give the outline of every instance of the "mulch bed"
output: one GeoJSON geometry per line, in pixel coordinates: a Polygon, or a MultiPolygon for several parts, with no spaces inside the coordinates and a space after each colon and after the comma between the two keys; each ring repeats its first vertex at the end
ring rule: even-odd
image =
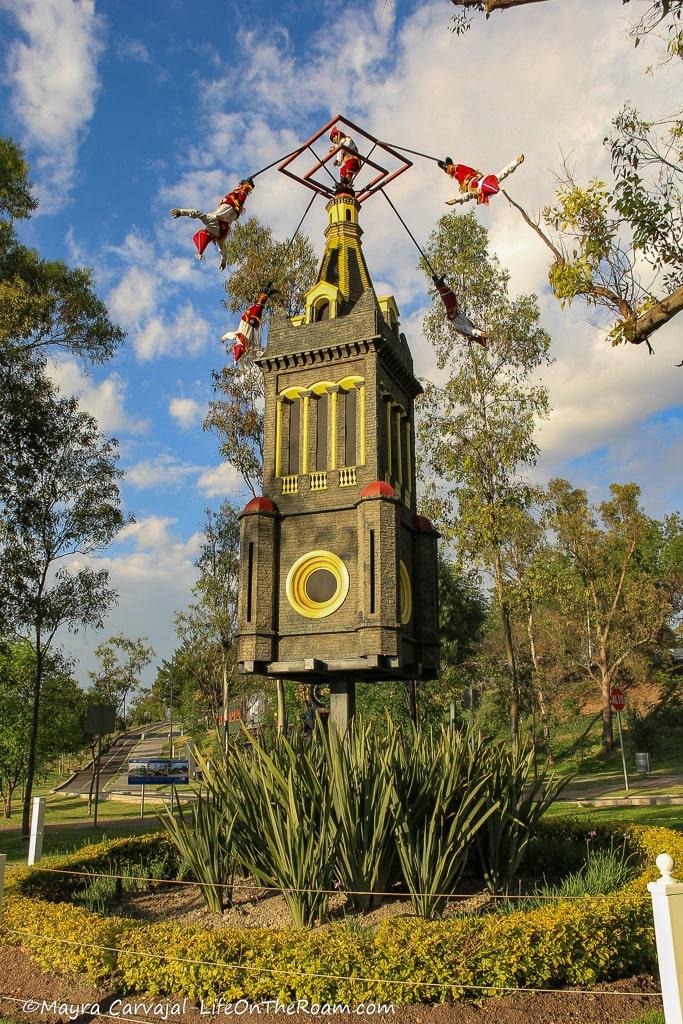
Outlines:
{"type": "MultiPolygon", "coordinates": [[[[639,976],[604,985],[608,990],[638,994],[613,995],[596,993],[516,993],[497,999],[489,999],[480,1007],[463,1004],[430,1006],[418,1005],[396,1007],[395,1014],[379,1018],[399,1024],[579,1024],[622,1024],[638,1017],[648,1010],[661,1009],[661,1000],[652,994],[657,988],[657,980],[647,976],[639,976]]],[[[28,954],[17,948],[0,946],[0,993],[22,1002],[0,999],[0,1015],[28,1024],[54,1024],[70,1020],[72,1024],[89,1024],[94,1020],[109,1024],[111,1017],[104,1016],[115,998],[125,998],[126,994],[102,987],[97,988],[81,975],[59,975],[41,970],[28,954]],[[87,1014],[82,1016],[25,1010],[22,1004],[24,1000],[65,1002],[69,1004],[99,1003],[103,1016],[94,1018],[87,1014]]],[[[168,1020],[180,1024],[217,1024],[230,1020],[226,1015],[202,1016],[195,1010],[179,1016],[169,1016],[168,1020]]],[[[310,1014],[282,1014],[273,1017],[301,1024],[312,1019],[310,1014]]],[[[159,1021],[162,1017],[146,1014],[142,1011],[133,1017],[117,1016],[120,1021],[159,1021]]],[[[151,1002],[169,1005],[173,1000],[156,996],[151,1002]]],[[[140,1003],[144,998],[134,994],[129,1001],[140,1003]]],[[[350,1020],[360,1018],[355,1014],[338,1015],[350,1020]]],[[[244,1020],[251,1020],[256,1014],[244,1013],[244,1020]]]]}

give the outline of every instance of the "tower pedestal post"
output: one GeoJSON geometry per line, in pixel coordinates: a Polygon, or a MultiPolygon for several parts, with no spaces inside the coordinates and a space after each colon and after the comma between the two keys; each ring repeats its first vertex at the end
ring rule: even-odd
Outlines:
{"type": "Polygon", "coordinates": [[[356,687],[355,680],[347,678],[330,682],[330,703],[329,728],[338,735],[344,736],[352,722],[355,712],[355,693],[356,687]]]}

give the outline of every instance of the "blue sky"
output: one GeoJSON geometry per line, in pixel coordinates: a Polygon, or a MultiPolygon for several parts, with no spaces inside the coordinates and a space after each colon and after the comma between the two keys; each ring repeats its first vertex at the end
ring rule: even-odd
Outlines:
{"type": "MultiPolygon", "coordinates": [[[[284,153],[339,111],[383,138],[495,170],[523,151],[527,161],[510,182],[510,193],[533,210],[552,200],[554,176],[565,153],[583,178],[607,174],[608,163],[602,140],[613,116],[627,98],[651,116],[673,108],[680,77],[675,67],[645,75],[657,54],[634,48],[625,31],[630,11],[617,0],[552,0],[478,22],[464,38],[450,34],[448,0],[408,3],[402,0],[232,3],[218,0],[122,3],[81,0],[0,0],[0,36],[4,41],[0,129],[22,140],[32,164],[42,209],[22,234],[44,254],[93,267],[98,290],[129,335],[117,359],[88,376],[74,360],[61,359],[51,372],[65,390],[74,392],[121,443],[124,500],[137,521],[102,558],[122,596],[105,629],[149,636],[161,657],[174,649],[173,613],[190,599],[203,509],[229,496],[242,501],[235,475],[218,458],[216,440],[200,428],[211,391],[211,373],[225,358],[218,339],[236,320],[222,308],[222,281],[213,252],[201,265],[193,259],[192,223],[167,217],[173,204],[210,208],[240,178],[284,153]]],[[[493,248],[512,272],[512,290],[538,292],[556,361],[545,375],[555,412],[539,434],[544,453],[539,476],[565,474],[600,498],[612,480],[635,479],[642,484],[646,506],[657,516],[681,504],[680,466],[683,446],[680,327],[675,322],[656,336],[656,358],[634,348],[613,350],[581,306],[562,312],[548,293],[546,250],[500,198],[477,213],[490,230],[493,248]]],[[[428,302],[410,243],[377,199],[362,210],[366,255],[378,292],[395,294],[420,374],[437,372],[419,327],[428,302]]],[[[419,238],[427,237],[453,189],[433,165],[418,162],[391,190],[419,238]]],[[[308,198],[276,171],[261,177],[248,206],[283,238],[291,233],[308,198]]],[[[101,638],[95,635],[63,640],[79,656],[81,678],[92,665],[91,650],[101,638]]],[[[320,249],[324,214],[319,202],[308,223],[309,234],[320,249]]]]}

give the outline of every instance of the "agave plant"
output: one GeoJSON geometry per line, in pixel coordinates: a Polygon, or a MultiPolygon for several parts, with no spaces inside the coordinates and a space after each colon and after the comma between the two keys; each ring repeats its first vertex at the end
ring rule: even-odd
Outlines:
{"type": "Polygon", "coordinates": [[[235,815],[229,813],[223,800],[210,792],[200,794],[189,813],[180,806],[177,819],[168,810],[162,821],[173,843],[196,880],[201,883],[201,891],[208,908],[219,913],[232,905],[233,886],[235,870],[235,852],[233,838],[235,815]]]}
{"type": "Polygon", "coordinates": [[[529,746],[512,753],[501,741],[489,746],[489,785],[487,798],[494,810],[489,816],[485,828],[477,837],[477,848],[487,888],[493,893],[506,892],[520,865],[530,839],[540,819],[554,801],[568,780],[546,769],[534,776],[535,751],[529,746]]]}
{"type": "Polygon", "coordinates": [[[246,750],[235,752],[224,772],[217,774],[214,785],[232,789],[236,814],[235,826],[241,864],[262,884],[281,888],[295,927],[310,926],[323,918],[328,892],[332,886],[334,874],[334,830],[331,819],[331,797],[321,770],[321,754],[305,750],[300,743],[294,744],[280,736],[269,753],[252,739],[246,750]]]}
{"type": "Polygon", "coordinates": [[[387,734],[380,738],[365,724],[356,720],[343,739],[334,734],[323,738],[326,772],[332,799],[332,817],[335,834],[338,877],[348,891],[350,905],[366,912],[381,903],[382,895],[395,880],[398,867],[394,840],[393,787],[391,768],[397,737],[393,723],[387,722],[387,734]]]}
{"type": "Polygon", "coordinates": [[[471,844],[497,806],[489,800],[490,770],[480,765],[475,782],[472,766],[473,757],[466,735],[443,729],[439,734],[409,734],[408,746],[403,747],[405,773],[398,777],[394,810],[396,820],[395,837],[402,870],[410,891],[412,904],[416,914],[431,919],[442,915],[450,892],[464,870],[471,844]]]}

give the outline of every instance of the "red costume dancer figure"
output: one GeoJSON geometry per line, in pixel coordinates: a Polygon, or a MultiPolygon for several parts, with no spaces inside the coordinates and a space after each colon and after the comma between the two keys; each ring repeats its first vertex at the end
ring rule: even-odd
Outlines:
{"type": "Polygon", "coordinates": [[[473,340],[485,348],[487,344],[485,333],[474,326],[466,316],[460,312],[456,296],[443,277],[434,276],[432,280],[446,308],[446,316],[454,330],[469,340],[473,340]]]}
{"type": "Polygon", "coordinates": [[[438,165],[450,176],[454,178],[459,184],[461,195],[447,201],[448,205],[466,202],[472,199],[476,199],[477,203],[488,205],[490,197],[498,193],[500,189],[500,182],[515,170],[524,160],[524,156],[520,155],[497,174],[489,174],[484,176],[482,172],[463,164],[455,164],[449,156],[442,161],[438,161],[438,165]]]}
{"type": "Polygon", "coordinates": [[[173,217],[188,217],[201,220],[205,227],[194,234],[193,240],[197,249],[197,258],[201,260],[208,245],[212,242],[218,246],[221,253],[220,267],[222,271],[227,265],[227,240],[233,222],[240,216],[247,198],[254,187],[253,179],[249,178],[241,181],[231,192],[224,196],[216,210],[211,213],[206,213],[196,209],[172,208],[169,213],[173,217]]]}
{"type": "Polygon", "coordinates": [[[236,332],[227,332],[222,336],[221,341],[234,340],[232,351],[236,364],[250,347],[254,341],[258,341],[262,319],[264,306],[268,300],[276,291],[270,282],[262,292],[258,294],[255,301],[243,314],[236,332]]]}
{"type": "Polygon", "coordinates": [[[344,136],[336,125],[330,132],[330,139],[333,143],[330,150],[340,147],[334,158],[333,162],[336,166],[340,166],[340,181],[338,189],[351,188],[353,181],[361,168],[361,162],[355,142],[349,136],[344,136]]]}

